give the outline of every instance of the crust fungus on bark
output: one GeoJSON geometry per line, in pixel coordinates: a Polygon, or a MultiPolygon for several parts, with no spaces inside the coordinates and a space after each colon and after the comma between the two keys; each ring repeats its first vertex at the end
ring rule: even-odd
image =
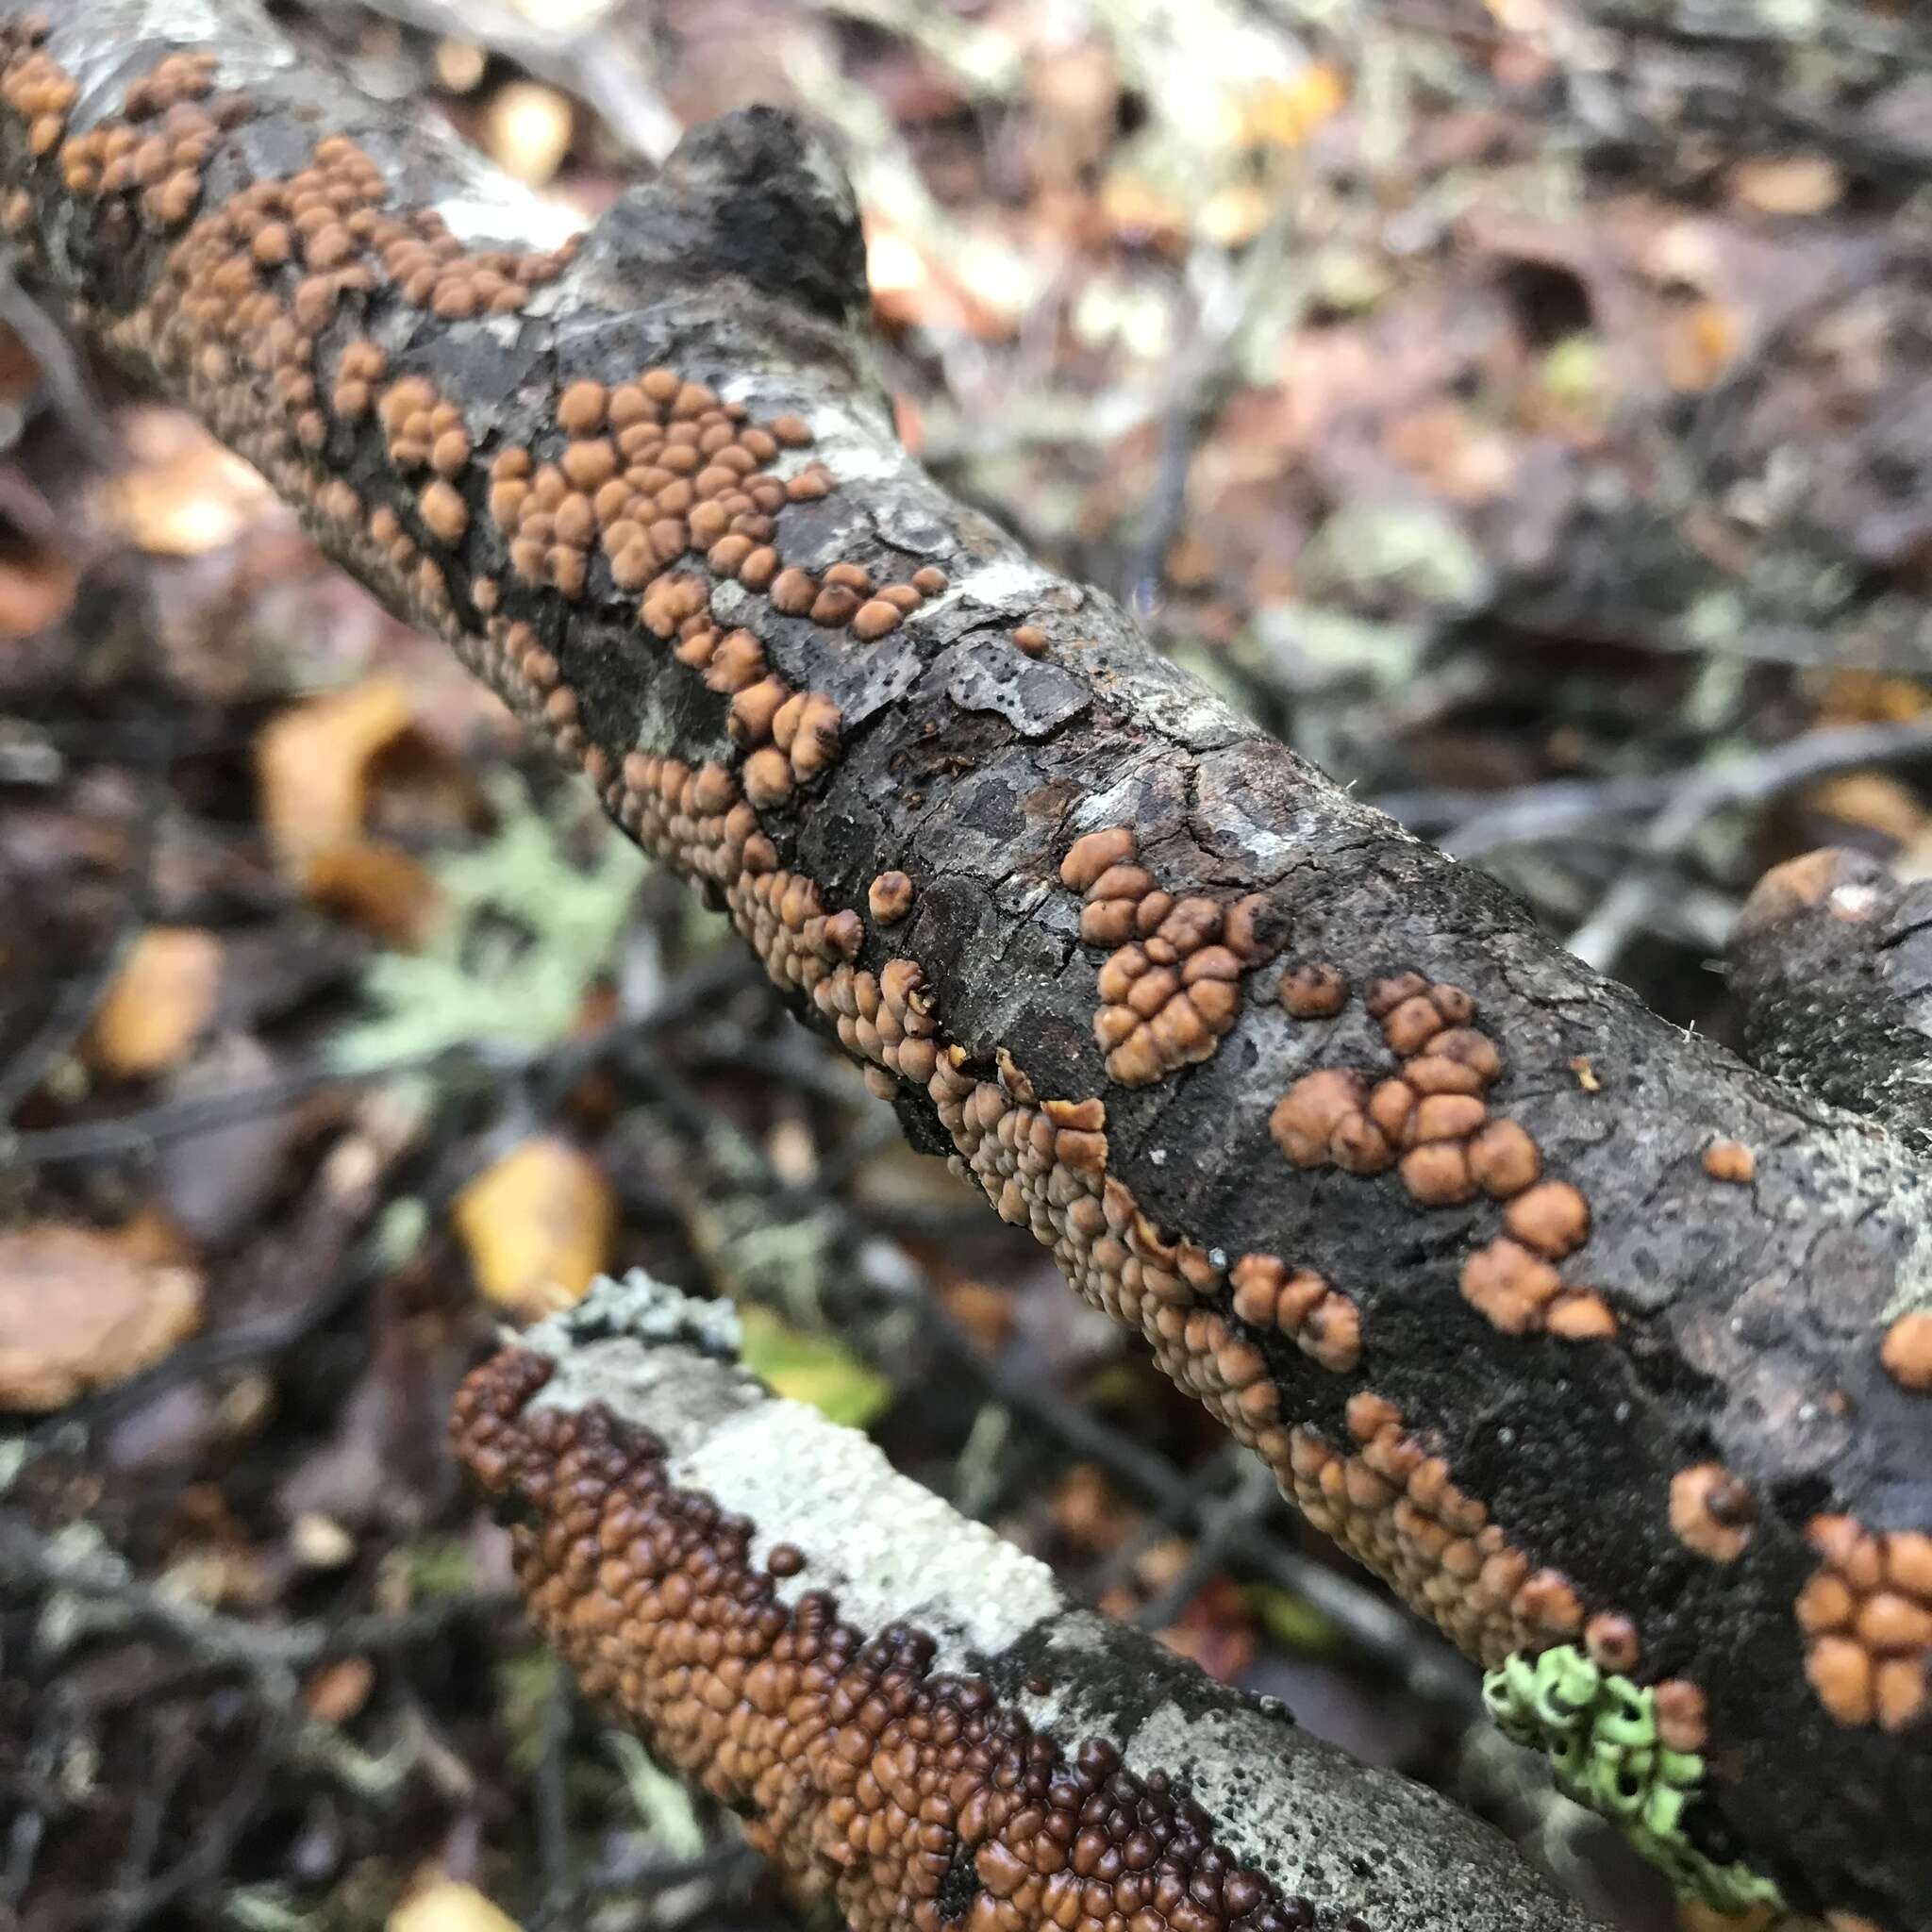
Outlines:
{"type": "Polygon", "coordinates": [[[1700,1857],[1757,1867],[1799,1907],[1840,1909],[1897,1932],[1932,1927],[1932,1652],[1914,1640],[1932,1525],[1932,1397],[1880,1357],[1892,1324],[1932,1298],[1932,1181],[1906,1126],[1833,1112],[1665,1024],[1549,942],[1505,891],[1410,839],[1154,655],[1113,603],[1041,567],[905,457],[864,360],[859,230],[838,168],[785,116],[753,108],[700,129],[578,242],[477,160],[298,57],[245,0],[95,0],[40,33],[0,4],[0,216],[83,328],[263,470],[325,547],[399,613],[440,635],[585,777],[636,839],[722,903],[807,1022],[839,1037],[920,1147],[943,1155],[1261,1457],[1307,1511],[1487,1664],[1566,1647],[1655,1695],[1708,1773],[1683,1824],[1700,1857]]]}
{"type": "Polygon", "coordinates": [[[1047,1570],[896,1473],[864,1436],[767,1391],[737,1363],[729,1306],[697,1303],[636,1274],[599,1282],[577,1307],[533,1329],[472,1374],[458,1398],[452,1436],[471,1473],[516,1519],[517,1570],[535,1619],[588,1687],[639,1729],[655,1752],[733,1807],[801,1900],[834,1895],[854,1932],[1133,1928],[1224,1932],[1586,1932],[1587,1922],[1497,1834],[1406,1778],[1364,1767],[1298,1729],[1285,1708],[1220,1685],[1141,1633],[1068,1603],[1047,1570]]]}

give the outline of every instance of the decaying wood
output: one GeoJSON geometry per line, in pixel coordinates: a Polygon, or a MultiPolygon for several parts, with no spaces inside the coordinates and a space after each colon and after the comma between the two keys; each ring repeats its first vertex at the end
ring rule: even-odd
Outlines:
{"type": "Polygon", "coordinates": [[[593,784],[622,824],[724,904],[801,1012],[862,1060],[916,1146],[945,1155],[1262,1457],[1306,1510],[1484,1661],[1567,1643],[1648,1686],[1708,1774],[1684,1826],[1702,1850],[1769,1873],[1795,1906],[1835,1907],[1901,1932],[1932,1923],[1932,1401],[1881,1355],[1901,1315],[1932,1301],[1932,1179],[1898,1134],[1823,1107],[1668,1025],[1549,943],[1504,890],[1413,841],[1158,658],[1109,601],[1041,567],[906,458],[866,367],[861,236],[838,168],[784,116],[753,108],[700,129],[573,247],[551,212],[451,145],[299,58],[244,0],[94,0],[33,38],[11,8],[0,151],[7,226],[86,331],[263,469],[330,552],[402,615],[441,634],[593,784]]]}

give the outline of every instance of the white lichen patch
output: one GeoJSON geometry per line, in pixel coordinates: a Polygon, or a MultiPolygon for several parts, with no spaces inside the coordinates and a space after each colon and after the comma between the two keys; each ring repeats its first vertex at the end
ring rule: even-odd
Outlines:
{"type": "Polygon", "coordinates": [[[1060,579],[1016,552],[995,558],[955,581],[951,589],[961,598],[1020,620],[1030,614],[1038,604],[1059,587],[1060,579]]]}
{"type": "Polygon", "coordinates": [[[584,230],[582,216],[568,205],[515,187],[507,178],[487,181],[478,175],[461,192],[440,198],[432,206],[455,237],[468,247],[486,247],[513,242],[537,251],[554,250],[584,230]]]}
{"type": "Polygon", "coordinates": [[[809,1589],[830,1590],[844,1619],[866,1632],[907,1622],[929,1633],[939,1644],[936,1670],[971,1670],[974,1658],[995,1657],[1064,1604],[1049,1570],[894,1471],[870,1441],[794,1401],[772,1399],[714,1427],[669,1467],[673,1481],[708,1492],[724,1507],[744,1514],[758,1526],[753,1554],[760,1561],[774,1544],[791,1543],[807,1558],[803,1572],[778,1586],[789,1602],[809,1589]]]}

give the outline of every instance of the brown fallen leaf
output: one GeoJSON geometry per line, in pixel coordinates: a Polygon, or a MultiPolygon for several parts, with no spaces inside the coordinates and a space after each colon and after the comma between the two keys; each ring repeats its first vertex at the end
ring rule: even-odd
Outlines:
{"type": "Polygon", "coordinates": [[[474,1886],[440,1877],[416,1890],[389,1915],[385,1932],[521,1932],[517,1924],[474,1886]]]}
{"type": "Polygon", "coordinates": [[[578,1301],[608,1260],[616,1221],[615,1203],[601,1171],[588,1156],[559,1137],[545,1135],[526,1140],[468,1184],[452,1208],[455,1226],[468,1253],[478,1288],[489,1300],[522,1319],[534,1320],[578,1301]]]}
{"type": "Polygon", "coordinates": [[[217,1008],[224,962],[220,941],[211,933],[195,927],[153,927],[141,934],[132,945],[82,1043],[85,1057],[98,1071],[116,1077],[142,1078],[164,1072],[185,1057],[217,1008]]]}
{"type": "Polygon", "coordinates": [[[89,1389],[114,1384],[157,1361],[199,1324],[202,1281],[191,1268],[143,1266],[103,1233],[71,1224],[43,1223],[0,1234],[0,1407],[42,1411],[58,1408],[89,1389]]]}

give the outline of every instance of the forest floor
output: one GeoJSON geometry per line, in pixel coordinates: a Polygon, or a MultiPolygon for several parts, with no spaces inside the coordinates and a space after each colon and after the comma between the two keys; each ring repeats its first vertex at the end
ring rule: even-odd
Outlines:
{"type": "MultiPolygon", "coordinates": [[[[450,1394],[501,1330],[628,1266],[744,1305],[753,1365],[875,1438],[899,1466],[1052,1563],[1069,1585],[1367,1758],[1432,1782],[1496,1821],[1623,1932],[1687,1926],[1651,1874],[1477,1720],[1475,1674],[1309,1532],[1026,1239],[912,1153],[850,1066],[797,1027],[719,920],[621,841],[438,644],[401,629],[316,552],[252,472],[85,359],[0,266],[0,1932],[746,1927],[793,1924],[725,1814],[689,1796],[589,1709],[519,1621],[506,1543],[445,1449],[450,1394]]],[[[1682,1025],[1727,1034],[1722,944],[1744,891],[1770,863],[1835,841],[1932,870],[1932,339],[1921,313],[1932,215],[1932,78],[1898,78],[1887,8],[1856,8],[1799,138],[1721,104],[1777,97],[1789,47],[1669,39],[1609,54],[1554,0],[1429,0],[1368,9],[1208,0],[495,0],[280,8],[377,93],[423,102],[511,171],[592,216],[690,123],[755,98],[808,106],[844,142],[867,210],[881,362],[907,440],[949,485],[1139,610],[1174,654],[1361,794],[1524,893],[1548,927],[1682,1025]]]]}

